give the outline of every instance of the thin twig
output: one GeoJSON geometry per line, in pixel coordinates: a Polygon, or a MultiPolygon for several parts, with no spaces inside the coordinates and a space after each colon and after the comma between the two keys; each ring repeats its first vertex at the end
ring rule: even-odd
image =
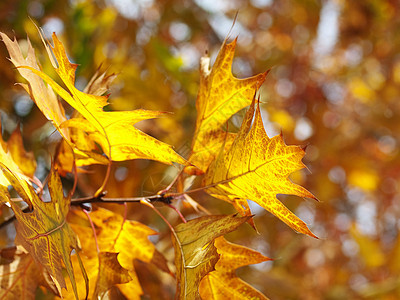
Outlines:
{"type": "Polygon", "coordinates": [[[97,197],[96,196],[92,196],[80,198],[71,199],[71,205],[80,205],[84,203],[114,203],[135,202],[140,202],[144,199],[147,199],[152,202],[159,202],[170,203],[170,198],[160,194],[161,195],[154,195],[146,197],[137,197],[115,198],[107,198],[103,196],[105,195],[101,195],[97,197]]]}
{"type": "Polygon", "coordinates": [[[73,149],[71,146],[72,149],[71,149],[73,156],[73,166],[72,170],[73,170],[74,179],[73,186],[70,192],[69,193],[70,197],[72,197],[76,189],[78,180],[78,172],[76,162],[75,153],[73,149]]]}
{"type": "Polygon", "coordinates": [[[154,205],[145,198],[142,198],[142,201],[140,203],[145,205],[149,207],[155,211],[163,220],[173,233],[175,232],[174,228],[173,227],[168,221],[161,213],[158,209],[156,209],[154,205]]]}
{"type": "Polygon", "coordinates": [[[184,169],[182,168],[177,174],[171,183],[164,189],[158,192],[157,194],[166,194],[172,187],[177,181],[183,172],[184,169]]]}
{"type": "Polygon", "coordinates": [[[170,204],[167,204],[167,206],[171,208],[175,211],[176,211],[179,216],[184,223],[187,223],[186,219],[184,217],[180,211],[174,206],[170,204]]]}
{"type": "MultiPolygon", "coordinates": [[[[145,197],[138,197],[116,198],[106,198],[104,197],[106,193],[103,193],[97,197],[93,196],[71,199],[71,205],[76,206],[81,206],[86,203],[122,203],[120,204],[136,202],[137,203],[141,203],[145,201],[149,203],[156,202],[160,202],[168,205],[171,203],[172,197],[167,196],[162,194],[145,197]]],[[[7,225],[11,223],[16,219],[15,214],[6,219],[4,222],[0,223],[0,228],[7,225]]],[[[11,201],[23,201],[23,199],[19,198],[12,198],[11,201]]],[[[29,208],[22,210],[25,212],[29,212],[29,208]]]]}
{"type": "Polygon", "coordinates": [[[96,231],[95,226],[89,214],[89,213],[90,212],[85,209],[83,209],[83,211],[87,217],[90,223],[92,229],[95,242],[96,246],[97,253],[100,254],[100,251],[98,243],[96,231]]]}

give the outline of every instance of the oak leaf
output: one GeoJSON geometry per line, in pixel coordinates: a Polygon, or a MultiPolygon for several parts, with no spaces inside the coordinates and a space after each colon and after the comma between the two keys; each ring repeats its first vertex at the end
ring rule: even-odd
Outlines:
{"type": "Polygon", "coordinates": [[[316,237],[308,228],[306,224],[288,209],[276,198],[276,194],[287,194],[316,199],[311,193],[304,188],[290,181],[287,177],[292,173],[305,167],[302,161],[305,151],[299,146],[286,146],[281,135],[269,138],[265,132],[258,102],[256,104],[254,99],[245,117],[235,140],[228,151],[221,149],[219,156],[208,169],[203,182],[203,186],[207,187],[206,191],[215,197],[232,203],[240,213],[246,215],[250,213],[246,199],[252,200],[279,218],[296,231],[316,237]]]}
{"type": "MultiPolygon", "coordinates": [[[[238,79],[233,76],[231,70],[237,39],[227,45],[226,39],[220,50],[212,69],[210,70],[210,57],[202,57],[200,65],[200,83],[199,90],[196,102],[196,109],[198,114],[196,122],[196,127],[191,149],[193,149],[188,160],[198,168],[201,172],[205,172],[223,144],[229,146],[234,138],[234,134],[228,134],[221,127],[233,115],[251,103],[251,98],[255,92],[261,85],[265,79],[267,72],[245,79],[238,79]]],[[[186,172],[192,174],[196,171],[191,167],[187,167],[186,172]]]]}
{"type": "MultiPolygon", "coordinates": [[[[19,68],[22,66],[26,66],[37,70],[41,69],[36,57],[35,51],[30,42],[27,38],[28,50],[25,58],[18,43],[15,38],[13,41],[4,33],[0,32],[0,35],[10,55],[10,60],[18,70],[22,77],[27,80],[28,84],[20,84],[28,93],[32,99],[48,120],[51,120],[54,126],[58,128],[60,124],[67,120],[63,107],[60,104],[52,88],[46,85],[41,78],[25,68],[19,68]]],[[[68,134],[66,130],[59,130],[61,134],[68,138],[68,134]]]]}
{"type": "Polygon", "coordinates": [[[147,159],[156,160],[168,164],[175,162],[186,165],[188,163],[172,149],[172,147],[144,133],[133,126],[137,122],[144,120],[159,117],[164,112],[142,110],[105,112],[102,108],[108,104],[108,96],[101,96],[94,94],[89,94],[78,90],[75,86],[75,72],[78,65],[70,63],[63,45],[59,40],[55,34],[53,34],[54,47],[46,45],[49,57],[55,70],[67,88],[65,90],[46,74],[37,69],[30,66],[22,66],[40,77],[52,87],[55,92],[81,114],[82,117],[73,118],[65,122],[63,127],[73,127],[79,129],[84,130],[92,140],[99,144],[104,152],[110,160],[119,161],[134,159],[147,159]]]}
{"type": "MultiPolygon", "coordinates": [[[[49,175],[48,187],[51,198],[51,202],[43,202],[36,194],[32,187],[28,185],[2,163],[0,161],[0,167],[7,179],[25,202],[31,203],[33,211],[25,213],[10,199],[10,195],[6,189],[0,189],[0,197],[9,202],[17,220],[15,225],[17,234],[15,240],[16,244],[22,245],[32,256],[36,263],[40,264],[49,274],[53,280],[60,294],[62,288],[66,288],[66,284],[62,272],[64,264],[71,282],[76,300],[78,296],[74,274],[70,256],[72,250],[79,250],[79,241],[66,220],[70,205],[70,199],[64,197],[61,182],[56,170],[53,167],[49,175]]],[[[84,268],[80,271],[84,272],[84,268]]]]}
{"type": "Polygon", "coordinates": [[[200,283],[199,290],[202,299],[232,299],[230,300],[239,299],[267,299],[263,294],[236,276],[235,271],[240,267],[259,263],[270,260],[270,258],[264,256],[258,252],[243,246],[231,243],[227,241],[222,237],[215,238],[214,244],[220,257],[215,266],[215,270],[207,274],[200,283]]]}
{"type": "Polygon", "coordinates": [[[10,153],[12,158],[16,163],[23,174],[33,179],[37,164],[34,156],[32,152],[26,152],[24,148],[21,132],[18,125],[12,133],[10,137],[7,142],[7,148],[10,153]]]}
{"type": "Polygon", "coordinates": [[[102,299],[106,292],[114,285],[119,284],[127,283],[132,280],[128,270],[122,267],[117,259],[118,253],[108,252],[100,252],[99,255],[99,270],[94,294],[93,299],[102,299]]]}
{"type": "MultiPolygon", "coordinates": [[[[13,42],[6,34],[0,32],[0,36],[5,44],[10,56],[10,60],[17,69],[22,77],[27,80],[28,84],[19,84],[24,88],[47,119],[51,121],[67,143],[74,143],[75,139],[75,135],[66,128],[61,129],[59,126],[67,120],[64,110],[52,88],[44,83],[44,81],[37,75],[26,68],[28,67],[37,70],[41,70],[40,65],[36,57],[35,52],[29,40],[27,40],[28,48],[27,54],[25,58],[18,43],[14,38],[13,42]]],[[[61,171],[65,169],[69,167],[67,171],[71,171],[73,159],[76,159],[77,166],[82,166],[97,163],[107,164],[109,162],[106,158],[92,152],[91,153],[91,148],[83,147],[81,142],[74,150],[74,155],[70,155],[72,159],[70,164],[58,165],[62,167],[61,171]],[[64,165],[68,165],[68,167],[64,168],[64,165]]],[[[87,140],[85,144],[88,144],[87,140]]],[[[66,146],[70,148],[72,146],[66,146]]]]}
{"type": "MultiPolygon", "coordinates": [[[[163,256],[148,239],[148,236],[156,234],[154,230],[138,222],[130,220],[124,220],[123,217],[108,210],[102,208],[98,208],[90,213],[90,217],[95,227],[99,248],[101,252],[119,252],[118,261],[123,268],[128,270],[132,280],[124,284],[117,284],[118,289],[129,299],[139,299],[143,292],[136,274],[133,261],[137,259],[146,263],[152,263],[162,270],[166,272],[170,273],[166,260],[163,256]]],[[[82,254],[85,257],[84,264],[88,274],[89,282],[95,283],[99,274],[98,256],[92,230],[85,214],[80,211],[71,211],[69,218],[71,226],[78,234],[82,243],[82,254]]],[[[89,284],[90,289],[89,294],[93,296],[94,290],[94,284],[89,284]]],[[[78,281],[78,289],[84,291],[84,286],[78,281]]],[[[71,294],[64,294],[66,299],[72,299],[71,294]]],[[[76,278],[81,278],[78,274],[76,278]]]]}
{"type": "MultiPolygon", "coordinates": [[[[30,194],[32,190],[27,187],[31,184],[29,179],[33,177],[36,167],[36,161],[34,160],[33,153],[26,152],[23,146],[21,134],[18,128],[11,135],[11,136],[7,143],[3,140],[0,133],[0,162],[6,165],[15,175],[19,177],[20,183],[23,187],[27,194],[30,194]]],[[[5,174],[0,170],[0,189],[6,189],[10,182],[5,174]]],[[[26,202],[31,208],[33,208],[29,197],[26,202]]],[[[8,198],[1,197],[0,202],[7,202],[8,198]]],[[[1,124],[0,126],[0,132],[1,130],[1,124]]]]}
{"type": "Polygon", "coordinates": [[[241,217],[237,215],[219,216],[209,216],[201,217],[179,225],[174,228],[172,241],[175,249],[175,261],[177,277],[177,286],[176,299],[200,299],[200,295],[198,289],[201,279],[208,273],[212,271],[219,258],[217,250],[214,245],[214,239],[234,230],[249,219],[249,217],[241,217]]]}
{"type": "Polygon", "coordinates": [[[40,266],[36,265],[30,254],[24,252],[22,247],[14,247],[12,248],[2,249],[1,256],[3,260],[11,260],[11,263],[0,265],[0,300],[26,300],[35,299],[36,290],[39,285],[41,285],[51,289],[54,293],[58,292],[45,275],[42,268],[40,266]]]}

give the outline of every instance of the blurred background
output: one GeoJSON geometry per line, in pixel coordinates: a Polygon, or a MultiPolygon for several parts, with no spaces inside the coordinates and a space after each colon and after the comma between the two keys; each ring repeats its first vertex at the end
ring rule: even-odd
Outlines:
{"type": "MultiPolygon", "coordinates": [[[[276,260],[239,269],[237,274],[272,299],[400,299],[400,258],[399,219],[400,159],[398,147],[400,139],[400,3],[392,0],[327,1],[263,0],[210,0],[156,1],[152,0],[46,1],[0,1],[0,30],[19,39],[25,47],[28,35],[46,72],[54,74],[31,18],[41,27],[49,38],[54,30],[64,43],[71,60],[78,63],[77,86],[83,88],[97,69],[119,74],[111,88],[110,105],[107,109],[126,110],[141,108],[174,112],[170,117],[139,123],[138,128],[174,146],[176,150],[187,157],[196,120],[195,102],[199,81],[198,60],[207,51],[214,60],[221,44],[230,31],[237,12],[237,19],[230,34],[230,38],[239,37],[233,68],[234,75],[243,78],[271,69],[261,90],[263,120],[269,137],[282,132],[287,144],[307,146],[305,162],[308,168],[293,175],[292,180],[308,188],[321,202],[287,196],[278,198],[307,223],[319,240],[297,234],[276,218],[256,205],[252,205],[259,236],[247,225],[226,237],[230,240],[255,249],[276,260]]],[[[22,80],[8,60],[5,46],[0,45],[0,106],[3,136],[5,140],[17,126],[21,127],[26,148],[33,151],[38,162],[37,177],[43,180],[49,171],[51,153],[59,139],[54,130],[22,89],[13,84],[22,80]]],[[[177,170],[159,163],[138,160],[113,164],[113,175],[106,188],[111,196],[137,196],[153,194],[168,185],[177,170]]],[[[153,212],[144,207],[132,204],[129,208],[130,217],[152,227],[162,233],[152,240],[172,263],[173,257],[168,229],[153,212]]],[[[81,175],[77,195],[91,195],[102,182],[102,167],[91,167],[88,174],[81,175]]],[[[230,205],[200,192],[192,197],[214,214],[234,212],[230,205]]],[[[0,247],[13,244],[13,225],[1,228],[0,247]]],[[[230,122],[232,132],[240,126],[244,112],[239,112],[230,122]]],[[[167,299],[173,297],[173,289],[168,282],[160,282],[165,288],[164,294],[158,296],[167,299]]],[[[173,224],[178,222],[176,214],[165,208],[159,207],[173,224]]],[[[182,206],[181,210],[189,219],[195,216],[190,208],[182,206]]],[[[147,297],[159,297],[144,285],[147,297]]],[[[119,205],[107,205],[114,210],[123,210],[119,205]]],[[[68,189],[72,178],[67,178],[64,183],[68,189]]]]}

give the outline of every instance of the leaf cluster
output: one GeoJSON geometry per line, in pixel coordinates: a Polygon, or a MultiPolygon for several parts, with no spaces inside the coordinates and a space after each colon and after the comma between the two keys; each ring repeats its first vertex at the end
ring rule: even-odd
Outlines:
{"type": "Polygon", "coordinates": [[[29,41],[27,55],[23,56],[19,42],[1,33],[1,37],[8,51],[11,62],[25,80],[21,85],[61,136],[48,178],[47,188],[51,199],[46,202],[43,197],[44,184],[34,176],[36,165],[34,157],[24,151],[19,131],[7,143],[1,140],[0,155],[1,159],[0,200],[11,207],[16,217],[16,243],[23,254],[15,256],[9,266],[26,275],[20,276],[0,275],[8,278],[7,284],[1,286],[1,294],[20,299],[28,274],[34,270],[42,275],[35,282],[29,283],[31,291],[23,295],[24,299],[33,299],[35,286],[44,285],[51,292],[68,299],[102,299],[110,290],[129,299],[139,299],[143,292],[134,262],[138,260],[156,267],[165,273],[176,277],[176,298],[181,299],[205,299],[248,298],[267,299],[262,294],[236,277],[235,270],[240,267],[269,260],[254,250],[227,242],[222,236],[235,230],[244,222],[256,228],[247,200],[254,201],[298,232],[315,237],[305,224],[276,198],[276,194],[288,194],[316,199],[306,189],[290,181],[289,176],[294,172],[303,168],[304,149],[297,146],[286,146],[281,135],[269,138],[264,129],[257,92],[266,78],[267,72],[245,79],[233,77],[231,70],[236,43],[224,41],[214,64],[210,68],[210,57],[204,56],[200,63],[200,84],[196,103],[197,119],[189,156],[184,158],[168,145],[133,126],[140,121],[166,116],[165,112],[140,109],[127,111],[111,111],[104,109],[108,104],[108,88],[116,75],[96,72],[83,91],[77,89],[75,74],[78,65],[70,62],[63,44],[54,33],[50,43],[38,31],[57,80],[42,68],[29,41]],[[168,187],[148,197],[105,198],[105,187],[109,179],[112,164],[133,159],[152,160],[177,167],[177,174],[168,187]],[[164,219],[170,230],[175,253],[174,263],[168,261],[148,238],[157,233],[147,226],[98,205],[107,202],[138,202],[151,208],[164,219]],[[80,174],[90,165],[106,165],[101,184],[93,194],[83,198],[74,197],[80,174]],[[211,215],[189,195],[203,191],[234,206],[238,213],[231,215],[211,215]],[[173,227],[154,205],[155,200],[176,209],[183,222],[173,227]],[[249,106],[238,132],[231,132],[224,126],[232,116],[249,106]],[[180,200],[193,208],[200,217],[187,221],[175,205],[180,200]],[[65,192],[60,177],[72,175],[75,179],[73,187],[65,192]],[[191,190],[184,183],[202,177],[201,186],[191,190]],[[22,210],[17,201],[26,202],[28,212],[22,210]],[[11,186],[21,198],[12,197],[9,191],[11,186]],[[90,212],[85,202],[93,204],[90,212]],[[67,113],[66,104],[73,113],[67,113]]]}

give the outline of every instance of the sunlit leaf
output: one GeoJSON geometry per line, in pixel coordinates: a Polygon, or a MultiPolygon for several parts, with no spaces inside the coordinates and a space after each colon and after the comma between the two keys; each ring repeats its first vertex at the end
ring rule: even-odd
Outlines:
{"type": "Polygon", "coordinates": [[[118,253],[108,252],[100,252],[99,255],[99,268],[95,291],[93,297],[95,299],[102,299],[105,294],[110,288],[116,284],[120,284],[127,283],[133,279],[129,276],[129,271],[121,266],[117,258],[118,253]]]}
{"type": "Polygon", "coordinates": [[[249,217],[241,217],[237,215],[219,216],[209,216],[201,217],[179,225],[175,227],[173,234],[173,242],[175,250],[175,263],[177,270],[177,291],[176,295],[177,299],[200,299],[200,295],[198,289],[200,281],[205,275],[213,270],[215,265],[219,258],[217,251],[214,245],[214,239],[234,230],[249,219],[249,217]]]}
{"type": "Polygon", "coordinates": [[[29,177],[33,179],[36,168],[36,161],[34,156],[32,152],[26,152],[24,148],[21,132],[18,125],[11,135],[7,143],[7,147],[9,152],[10,152],[13,159],[16,163],[23,174],[27,175],[29,177]]]}
{"type": "Polygon", "coordinates": [[[2,258],[5,259],[12,260],[11,263],[0,265],[0,299],[17,300],[22,300],[35,299],[36,288],[40,285],[53,289],[54,293],[58,293],[54,286],[50,286],[43,273],[43,269],[35,263],[31,256],[23,251],[20,247],[9,249],[2,249],[2,258]],[[10,255],[5,258],[4,252],[10,255]]]}
{"type": "Polygon", "coordinates": [[[17,235],[16,238],[16,243],[21,245],[32,255],[33,259],[47,271],[53,280],[60,294],[62,288],[66,288],[62,270],[64,265],[70,278],[76,299],[78,298],[75,279],[71,262],[71,250],[79,250],[79,242],[75,234],[66,221],[66,216],[69,210],[71,199],[64,197],[60,178],[53,167],[50,173],[48,184],[49,191],[51,198],[51,202],[43,202],[35,193],[31,186],[25,186],[23,181],[13,173],[4,165],[0,162],[0,167],[11,184],[25,202],[31,202],[33,211],[26,214],[11,200],[7,190],[1,189],[0,193],[1,198],[7,198],[12,208],[17,219],[16,226],[17,235]]]}
{"type": "Polygon", "coordinates": [[[248,215],[248,206],[245,199],[252,200],[279,218],[296,231],[315,237],[313,233],[308,229],[307,225],[289,210],[276,198],[276,194],[290,194],[302,197],[315,198],[312,194],[302,187],[291,182],[287,177],[293,172],[303,168],[302,159],[304,155],[304,150],[297,146],[286,146],[280,134],[270,139],[265,132],[258,103],[253,102],[244,119],[241,127],[231,148],[227,151],[222,150],[217,158],[207,171],[203,184],[207,188],[207,192],[216,197],[231,203],[243,214],[248,215]]]}
{"type": "MultiPolygon", "coordinates": [[[[98,243],[101,252],[118,252],[118,263],[125,269],[127,269],[132,280],[127,283],[117,285],[118,289],[129,299],[139,299],[143,292],[137,277],[134,267],[133,261],[137,259],[147,263],[151,263],[158,267],[165,272],[170,272],[164,257],[149,240],[147,236],[156,234],[156,232],[148,227],[138,222],[129,220],[125,220],[121,216],[103,208],[98,208],[90,213],[90,217],[94,224],[96,229],[98,243]]],[[[82,255],[85,256],[84,264],[88,274],[90,285],[89,295],[93,295],[94,291],[94,286],[99,274],[98,257],[91,227],[87,222],[86,215],[78,211],[71,212],[71,225],[78,234],[82,243],[82,255]]],[[[78,284],[78,289],[83,291],[85,287],[81,284],[78,284]]],[[[65,294],[66,299],[71,299],[71,295],[65,294]]]]}
{"type": "MultiPolygon", "coordinates": [[[[224,143],[228,146],[233,140],[234,136],[225,132],[221,127],[233,115],[237,112],[250,104],[253,95],[263,82],[267,73],[263,73],[246,79],[238,79],[233,76],[231,70],[236,44],[236,39],[228,45],[225,40],[211,70],[210,69],[210,57],[201,57],[200,76],[200,85],[196,103],[197,114],[196,128],[192,144],[192,150],[189,161],[195,165],[200,171],[205,172],[212,161],[224,143]]],[[[186,169],[190,174],[196,172],[190,167],[186,169]]]]}
{"type": "MultiPolygon", "coordinates": [[[[3,164],[17,176],[19,177],[21,185],[25,191],[28,195],[33,191],[27,187],[30,186],[29,177],[33,177],[33,174],[36,168],[36,161],[35,161],[32,153],[28,153],[24,150],[22,142],[22,138],[18,129],[16,129],[12,134],[8,142],[7,143],[3,141],[1,134],[0,135],[0,162],[3,164]]],[[[6,188],[10,183],[8,178],[0,169],[0,185],[2,189],[6,188]]],[[[1,197],[0,202],[8,201],[8,197],[1,197]]],[[[30,196],[26,201],[29,206],[31,206],[30,196]]],[[[1,124],[0,129],[1,131],[1,124]]]]}
{"type": "MultiPolygon", "coordinates": [[[[23,66],[27,66],[40,71],[40,67],[36,58],[35,52],[29,40],[28,41],[28,51],[25,59],[23,55],[20,46],[16,40],[12,41],[6,34],[0,32],[1,37],[6,46],[10,56],[10,60],[18,70],[22,77],[28,81],[28,85],[22,83],[21,86],[28,92],[32,99],[48,120],[51,120],[54,126],[57,127],[62,123],[67,120],[64,111],[51,87],[47,86],[39,76],[24,68],[17,68],[23,66]]],[[[68,134],[66,130],[60,130],[60,133],[68,138],[68,134]]]]}
{"type": "Polygon", "coordinates": [[[53,60],[51,52],[48,46],[49,57],[52,61],[53,66],[63,82],[67,89],[63,88],[47,75],[34,67],[28,66],[22,66],[39,76],[51,86],[58,95],[59,95],[81,114],[83,118],[73,118],[64,123],[64,127],[73,127],[85,131],[91,139],[99,144],[104,152],[111,160],[118,161],[141,158],[156,160],[168,164],[176,163],[186,164],[186,161],[175,152],[172,147],[150,136],[135,128],[133,125],[140,121],[157,117],[163,114],[162,112],[142,110],[107,112],[103,111],[103,107],[108,104],[108,97],[95,94],[89,94],[78,90],[75,86],[75,71],[78,65],[70,63],[63,45],[59,40],[55,34],[53,34],[54,47],[50,46],[55,57],[56,61],[53,60]]]}
{"type": "Polygon", "coordinates": [[[214,244],[220,257],[215,266],[215,270],[207,274],[202,280],[199,287],[200,294],[202,299],[254,299],[267,299],[264,295],[236,276],[235,272],[237,268],[270,260],[269,258],[262,255],[257,251],[235,244],[227,242],[223,237],[215,238],[214,244]]]}

